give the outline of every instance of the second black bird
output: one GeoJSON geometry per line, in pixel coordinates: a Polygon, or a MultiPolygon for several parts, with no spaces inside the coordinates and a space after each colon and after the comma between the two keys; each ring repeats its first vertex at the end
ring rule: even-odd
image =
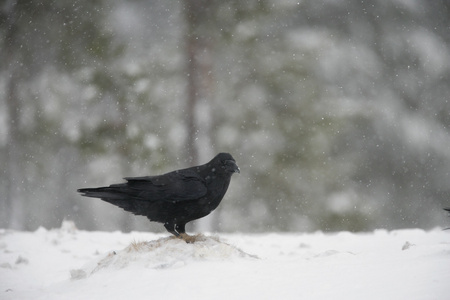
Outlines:
{"type": "Polygon", "coordinates": [[[186,234],[185,229],[186,223],[204,217],[218,207],[228,188],[232,174],[240,171],[233,157],[227,153],[219,153],[209,162],[203,165],[178,170],[157,176],[133,177],[125,178],[126,183],[114,184],[107,187],[87,188],[77,190],[84,196],[98,198],[122,208],[136,215],[146,216],[149,220],[162,223],[169,232],[183,239],[187,242],[194,242],[194,238],[186,234]]]}

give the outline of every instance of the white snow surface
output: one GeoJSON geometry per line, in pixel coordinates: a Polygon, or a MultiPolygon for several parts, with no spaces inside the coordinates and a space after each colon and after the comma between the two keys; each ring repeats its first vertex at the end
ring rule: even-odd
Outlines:
{"type": "Polygon", "coordinates": [[[137,232],[126,233],[116,232],[92,232],[78,230],[73,223],[65,221],[59,229],[48,230],[41,228],[33,232],[25,232],[0,229],[0,299],[220,299],[406,299],[441,300],[450,298],[450,232],[438,228],[430,231],[415,229],[390,231],[382,230],[366,233],[309,233],[223,234],[207,234],[199,236],[198,241],[191,245],[165,234],[137,232]]]}

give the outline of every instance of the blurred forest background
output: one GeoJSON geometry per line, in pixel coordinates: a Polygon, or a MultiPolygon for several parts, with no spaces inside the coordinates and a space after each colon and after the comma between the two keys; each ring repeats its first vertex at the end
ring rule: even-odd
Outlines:
{"type": "Polygon", "coordinates": [[[251,0],[243,1],[195,0],[173,1],[151,0],[2,0],[0,6],[0,228],[33,230],[40,226],[58,227],[64,218],[74,220],[79,228],[93,230],[163,230],[163,226],[132,215],[100,200],[81,197],[75,189],[122,182],[122,177],[155,175],[209,161],[217,152],[231,152],[241,169],[241,174],[233,176],[229,190],[218,210],[204,220],[196,222],[189,230],[260,232],[265,231],[359,231],[410,227],[429,228],[449,225],[442,207],[450,205],[450,0],[327,0],[251,0]]]}

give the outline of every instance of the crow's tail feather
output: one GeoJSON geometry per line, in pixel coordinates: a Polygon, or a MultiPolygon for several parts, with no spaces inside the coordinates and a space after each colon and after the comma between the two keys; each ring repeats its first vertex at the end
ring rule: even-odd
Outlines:
{"type": "Polygon", "coordinates": [[[103,200],[109,199],[113,200],[114,199],[122,199],[126,197],[131,195],[127,194],[125,190],[119,186],[109,186],[111,187],[89,188],[85,188],[76,190],[83,195],[83,196],[104,199],[103,200]]]}
{"type": "Polygon", "coordinates": [[[87,188],[77,189],[78,192],[87,197],[98,198],[104,201],[117,206],[136,215],[140,215],[145,216],[152,221],[160,222],[164,223],[171,219],[171,217],[176,210],[173,202],[154,199],[149,194],[142,191],[142,189],[137,189],[128,185],[128,183],[121,184],[114,184],[107,187],[91,188],[87,188]]]}
{"type": "Polygon", "coordinates": [[[140,209],[142,205],[137,200],[141,200],[135,191],[130,190],[126,185],[122,185],[118,184],[107,187],[93,188],[88,188],[78,189],[77,191],[83,195],[87,197],[98,198],[104,201],[112,204],[118,206],[127,211],[133,212],[135,214],[142,215],[143,211],[140,209]]]}

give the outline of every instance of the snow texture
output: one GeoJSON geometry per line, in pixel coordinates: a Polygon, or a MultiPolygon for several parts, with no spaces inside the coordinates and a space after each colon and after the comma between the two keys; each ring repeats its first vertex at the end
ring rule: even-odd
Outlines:
{"type": "Polygon", "coordinates": [[[33,232],[0,230],[0,299],[359,299],[447,299],[450,292],[450,232],[439,229],[428,231],[413,229],[392,231],[378,230],[368,233],[357,233],[341,232],[330,234],[319,232],[309,234],[295,233],[239,234],[199,235],[195,244],[189,244],[165,234],[134,232],[128,233],[114,232],[91,232],[78,230],[73,223],[65,221],[59,229],[48,230],[41,228],[33,232]]]}

